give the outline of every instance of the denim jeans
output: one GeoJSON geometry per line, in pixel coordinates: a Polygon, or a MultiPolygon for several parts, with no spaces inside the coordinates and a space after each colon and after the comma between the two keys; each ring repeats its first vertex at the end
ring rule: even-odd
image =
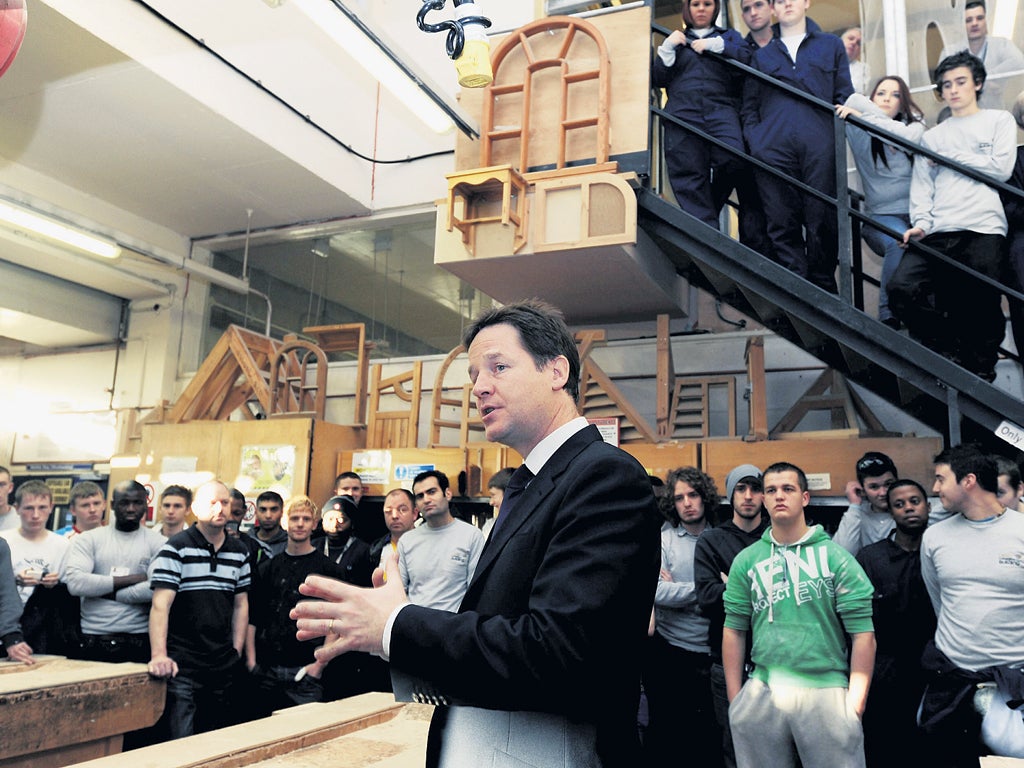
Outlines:
{"type": "MultiPolygon", "coordinates": [[[[992,380],[1000,346],[1005,334],[1005,318],[1002,311],[1000,290],[969,277],[951,265],[931,259],[918,250],[905,253],[889,285],[892,310],[907,326],[912,336],[955,361],[967,370],[992,380]]],[[[1000,235],[963,231],[931,233],[920,242],[983,275],[999,280],[1004,274],[1005,238],[1000,235]]]]}
{"type": "MultiPolygon", "coordinates": [[[[864,222],[861,233],[862,238],[875,253],[883,258],[878,304],[878,319],[884,321],[894,316],[889,307],[888,294],[888,284],[902,258],[904,251],[900,246],[901,242],[864,222]]],[[[885,214],[872,214],[871,218],[881,225],[902,233],[910,228],[909,215],[885,214]]]]}
{"type": "Polygon", "coordinates": [[[236,712],[238,703],[235,696],[242,668],[240,661],[227,670],[219,671],[194,671],[182,672],[167,680],[167,695],[164,719],[169,738],[175,739],[232,725],[237,721],[236,712]]]}
{"type": "Polygon", "coordinates": [[[113,633],[104,635],[82,634],[82,650],[81,657],[86,660],[116,663],[124,662],[147,663],[150,657],[150,647],[148,634],[113,633]]]}
{"type": "Polygon", "coordinates": [[[324,688],[320,679],[306,675],[297,683],[294,678],[300,667],[270,666],[259,665],[252,670],[252,676],[255,683],[258,710],[263,717],[277,710],[312,702],[320,702],[324,700],[324,688]]]}
{"type": "Polygon", "coordinates": [[[643,683],[649,710],[649,724],[645,734],[645,751],[647,755],[647,766],[666,766],[674,764],[678,759],[680,728],[686,727],[688,758],[693,765],[703,768],[722,768],[721,737],[714,715],[710,678],[711,658],[709,654],[695,652],[670,644],[658,631],[648,641],[644,660],[643,683]]]}
{"type": "MultiPolygon", "coordinates": [[[[728,715],[728,708],[729,704],[723,666],[721,662],[715,661],[710,668],[710,680],[715,717],[722,732],[722,742],[723,762],[726,768],[736,768],[737,765],[728,715]]],[[[744,672],[744,682],[747,676],[744,672]]]]}

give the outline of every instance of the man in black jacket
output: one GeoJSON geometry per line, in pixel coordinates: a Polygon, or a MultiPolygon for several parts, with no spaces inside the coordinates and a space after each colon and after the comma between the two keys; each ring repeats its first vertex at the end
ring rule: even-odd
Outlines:
{"type": "Polygon", "coordinates": [[[722,659],[722,632],[724,621],[723,597],[730,567],[737,553],[760,539],[768,524],[763,514],[762,472],[756,467],[748,464],[736,467],[727,475],[726,489],[733,511],[732,519],[713,529],[706,530],[697,541],[694,557],[694,580],[699,604],[702,612],[710,620],[709,643],[712,657],[711,686],[716,719],[722,730],[723,756],[727,768],[735,768],[736,764],[728,717],[728,703],[722,659]]]}
{"type": "Polygon", "coordinates": [[[407,603],[390,558],[387,584],[366,591],[311,575],[301,588],[304,595],[326,599],[299,603],[294,612],[302,640],[327,635],[329,641],[316,653],[322,661],[353,649],[389,656],[396,694],[436,703],[427,750],[427,766],[530,765],[539,768],[631,768],[641,763],[636,725],[641,659],[659,571],[658,516],[647,472],[631,456],[603,441],[597,428],[577,416],[580,376],[579,351],[559,312],[536,300],[484,311],[465,334],[474,394],[488,440],[508,445],[524,458],[525,467],[506,491],[500,515],[457,614],[407,603]]]}

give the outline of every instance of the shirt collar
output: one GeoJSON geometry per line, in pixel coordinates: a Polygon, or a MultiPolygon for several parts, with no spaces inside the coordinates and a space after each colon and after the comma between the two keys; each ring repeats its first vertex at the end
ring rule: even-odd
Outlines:
{"type": "Polygon", "coordinates": [[[206,548],[212,549],[212,545],[199,530],[197,525],[191,526],[184,529],[190,539],[197,544],[206,548]]]}
{"type": "Polygon", "coordinates": [[[575,418],[553,431],[539,442],[528,455],[524,462],[530,470],[536,476],[547,462],[562,445],[578,432],[587,427],[589,423],[584,417],[580,416],[575,418]]]}
{"type": "Polygon", "coordinates": [[[705,527],[700,534],[694,534],[689,531],[681,524],[673,529],[677,536],[681,538],[686,537],[694,539],[699,539],[702,534],[710,528],[706,524],[705,527]]]}

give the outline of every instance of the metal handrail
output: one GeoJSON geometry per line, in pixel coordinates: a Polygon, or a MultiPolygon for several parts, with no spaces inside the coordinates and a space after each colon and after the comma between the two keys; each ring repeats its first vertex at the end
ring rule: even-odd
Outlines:
{"type": "MultiPolygon", "coordinates": [[[[863,310],[863,290],[853,286],[853,278],[878,285],[878,281],[863,273],[860,267],[859,244],[854,242],[852,222],[867,223],[890,237],[901,240],[904,234],[882,225],[850,204],[851,192],[842,181],[847,177],[845,124],[849,122],[873,136],[912,154],[952,169],[1001,193],[1024,199],[1024,191],[937,153],[921,145],[885,131],[858,117],[851,115],[844,119],[835,115],[835,106],[799,89],[777,80],[748,65],[722,55],[706,51],[701,55],[715,57],[726,66],[732,67],[821,110],[827,110],[833,118],[835,147],[837,193],[834,197],[814,188],[747,153],[723,142],[682,119],[670,115],[652,101],[650,112],[662,120],[666,120],[746,161],[755,167],[783,179],[795,188],[824,202],[836,209],[839,256],[839,296],[843,301],[863,310]]],[[[1012,300],[1024,303],[1024,292],[1012,288],[999,280],[983,275],[918,241],[911,241],[907,247],[921,252],[931,259],[937,259],[998,290],[1012,300]]],[[[652,23],[652,33],[668,36],[671,30],[652,23]]],[[[1019,356],[1002,348],[1002,353],[1020,360],[1019,356]]]]}

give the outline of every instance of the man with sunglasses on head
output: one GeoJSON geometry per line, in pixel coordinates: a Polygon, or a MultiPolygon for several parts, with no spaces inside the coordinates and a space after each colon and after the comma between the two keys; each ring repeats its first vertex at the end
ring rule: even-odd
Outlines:
{"type": "Polygon", "coordinates": [[[851,505],[843,516],[833,540],[855,556],[863,547],[885,539],[895,529],[895,523],[889,509],[887,494],[889,488],[899,477],[898,470],[890,457],[883,453],[871,451],[864,454],[857,462],[855,468],[857,480],[848,482],[846,493],[851,505]]]}

